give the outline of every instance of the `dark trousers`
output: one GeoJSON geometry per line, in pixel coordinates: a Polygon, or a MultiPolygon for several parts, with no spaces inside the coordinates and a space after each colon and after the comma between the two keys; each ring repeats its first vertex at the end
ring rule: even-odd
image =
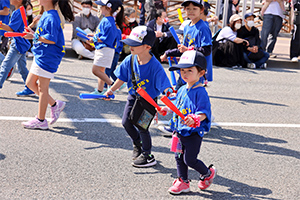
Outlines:
{"type": "Polygon", "coordinates": [[[177,153],[175,153],[175,157],[177,164],[177,173],[178,177],[180,177],[184,180],[188,180],[188,167],[190,167],[194,169],[202,175],[204,175],[208,173],[208,169],[207,167],[202,161],[197,159],[198,154],[199,154],[202,141],[202,137],[199,136],[198,133],[192,133],[192,135],[187,137],[184,137],[179,134],[178,135],[181,141],[183,153],[181,155],[177,153]]]}
{"type": "Polygon", "coordinates": [[[173,37],[166,37],[164,38],[156,38],[155,42],[152,48],[152,52],[159,61],[160,61],[160,56],[165,53],[166,50],[177,48],[177,43],[173,37]]]}
{"type": "Polygon", "coordinates": [[[128,118],[134,104],[136,98],[137,97],[129,94],[127,98],[127,102],[124,109],[122,120],[122,124],[128,134],[131,138],[133,143],[135,144],[139,144],[141,140],[142,142],[142,148],[143,152],[145,152],[149,154],[151,153],[151,149],[152,145],[150,133],[149,131],[143,131],[136,128],[128,118]]]}
{"type": "Polygon", "coordinates": [[[294,57],[298,57],[300,54],[300,29],[299,31],[300,27],[300,24],[296,24],[294,28],[294,32],[292,36],[290,47],[290,58],[292,59],[294,57]]]}

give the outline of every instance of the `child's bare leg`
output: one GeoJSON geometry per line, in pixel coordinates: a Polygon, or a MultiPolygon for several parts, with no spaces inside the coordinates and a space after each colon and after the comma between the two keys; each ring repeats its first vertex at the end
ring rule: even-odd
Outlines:
{"type": "Polygon", "coordinates": [[[104,82],[108,84],[106,85],[112,85],[113,81],[112,83],[111,79],[106,75],[105,70],[106,68],[105,67],[101,67],[94,65],[93,66],[92,71],[94,75],[98,77],[98,78],[102,80],[103,83],[100,84],[99,82],[100,82],[102,81],[98,81],[98,85],[98,90],[103,91],[104,83],[104,82]],[[99,88],[100,87],[101,85],[101,88],[99,88]]]}
{"type": "MultiPolygon", "coordinates": [[[[40,77],[34,74],[30,73],[29,73],[26,80],[26,86],[33,91],[39,96],[40,96],[39,94],[40,90],[39,92],[39,87],[37,81],[38,81],[40,77]]],[[[48,104],[52,106],[55,102],[55,101],[49,94],[48,100],[48,104]]],[[[48,87],[49,89],[49,84],[48,87]]]]}
{"type": "Polygon", "coordinates": [[[38,119],[44,120],[45,118],[47,108],[48,104],[52,105],[56,102],[55,101],[49,94],[49,84],[51,79],[42,77],[39,77],[38,80],[39,80],[38,85],[39,100],[39,104],[38,119]]]}

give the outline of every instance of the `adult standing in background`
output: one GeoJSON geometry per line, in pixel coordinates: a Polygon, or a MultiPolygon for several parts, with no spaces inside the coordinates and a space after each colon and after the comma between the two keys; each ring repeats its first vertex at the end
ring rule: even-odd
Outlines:
{"type": "MultiPolygon", "coordinates": [[[[229,0],[228,8],[227,13],[228,11],[227,15],[226,24],[227,24],[231,23],[229,21],[230,17],[234,14],[238,14],[239,4],[240,0],[229,0]]],[[[224,4],[224,0],[222,0],[220,8],[219,20],[222,20],[223,18],[224,4]]]]}
{"type": "Polygon", "coordinates": [[[269,53],[271,59],[276,57],[276,55],[272,53],[277,40],[278,33],[280,32],[282,25],[283,20],[285,16],[284,17],[283,11],[280,5],[277,1],[272,1],[264,13],[262,30],[261,31],[261,41],[262,41],[261,45],[263,50],[269,53]]]}
{"type": "Polygon", "coordinates": [[[292,19],[291,17],[292,37],[290,47],[290,58],[292,62],[298,62],[298,57],[300,54],[300,14],[300,0],[292,0],[291,5],[291,13],[292,19]]]}
{"type": "Polygon", "coordinates": [[[91,59],[94,59],[94,52],[95,48],[85,41],[75,35],[77,34],[76,28],[78,27],[89,33],[95,32],[97,27],[100,22],[100,19],[96,16],[91,13],[92,5],[92,1],[90,0],[83,0],[81,3],[82,8],[81,12],[75,15],[75,19],[73,22],[72,46],[72,49],[75,50],[78,55],[79,55],[78,58],[81,59],[84,57],[91,59]]]}

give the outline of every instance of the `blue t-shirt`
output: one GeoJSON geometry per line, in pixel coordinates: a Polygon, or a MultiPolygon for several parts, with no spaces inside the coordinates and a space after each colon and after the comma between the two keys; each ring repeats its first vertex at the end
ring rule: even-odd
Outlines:
{"type": "MultiPolygon", "coordinates": [[[[141,65],[138,64],[137,58],[135,55],[133,68],[134,70],[138,88],[141,87],[153,98],[159,96],[166,88],[171,87],[170,82],[162,66],[158,60],[153,56],[147,64],[141,65]]],[[[131,59],[132,55],[128,55],[114,72],[117,78],[127,83],[128,90],[130,95],[136,95],[135,91],[132,87],[133,85],[131,79],[131,59]]]]}
{"type": "Polygon", "coordinates": [[[44,12],[39,22],[36,30],[35,35],[37,34],[39,37],[43,37],[48,40],[55,42],[55,44],[49,44],[43,43],[39,41],[33,43],[32,51],[35,57],[35,61],[39,67],[47,71],[52,73],[56,72],[61,61],[65,53],[65,44],[63,32],[60,19],[57,10],[50,10],[44,12]]]}
{"type": "Polygon", "coordinates": [[[185,137],[191,135],[192,132],[197,132],[202,138],[205,130],[207,133],[210,129],[211,123],[211,106],[209,98],[207,92],[204,87],[199,87],[193,88],[189,90],[189,92],[185,85],[178,90],[175,102],[176,107],[182,112],[185,117],[189,114],[206,114],[206,119],[201,122],[200,127],[194,128],[188,126],[184,124],[184,120],[179,117],[176,113],[173,113],[173,117],[170,121],[171,127],[172,130],[176,130],[179,134],[185,137]]]}
{"type": "MultiPolygon", "coordinates": [[[[10,9],[10,0],[0,0],[0,10],[3,10],[5,6],[6,7],[9,9],[10,9]]],[[[9,23],[9,19],[10,15],[8,14],[9,15],[4,16],[6,15],[0,15],[0,21],[2,21],[2,23],[7,24],[9,23]]],[[[0,35],[5,35],[3,34],[7,31],[3,30],[0,30],[0,35]]]]}
{"type": "MultiPolygon", "coordinates": [[[[212,45],[212,35],[208,23],[202,20],[199,20],[196,24],[191,26],[187,25],[184,28],[184,34],[183,45],[188,47],[191,46],[200,47],[212,45]]],[[[212,81],[212,54],[209,54],[211,55],[205,57],[207,62],[207,74],[206,79],[207,77],[208,81],[212,81]]]]}
{"type": "Polygon", "coordinates": [[[122,36],[122,31],[119,29],[117,29],[119,33],[117,37],[117,41],[116,39],[117,44],[115,52],[117,53],[121,53],[123,48],[123,42],[121,42],[122,36]]]}
{"type": "MultiPolygon", "coordinates": [[[[16,9],[12,14],[10,21],[8,25],[13,31],[14,32],[18,32],[22,33],[24,32],[24,28],[25,26],[22,19],[20,9],[16,9]]],[[[30,47],[31,46],[29,41],[21,37],[14,37],[12,41],[14,43],[15,43],[17,50],[22,54],[26,53],[26,51],[28,51],[30,47]]]]}
{"type": "Polygon", "coordinates": [[[95,42],[95,49],[100,49],[104,47],[107,47],[116,49],[117,45],[117,40],[119,33],[115,24],[114,18],[111,16],[107,17],[104,17],[99,24],[96,30],[96,32],[94,36],[94,39],[98,38],[103,42],[95,42]]]}

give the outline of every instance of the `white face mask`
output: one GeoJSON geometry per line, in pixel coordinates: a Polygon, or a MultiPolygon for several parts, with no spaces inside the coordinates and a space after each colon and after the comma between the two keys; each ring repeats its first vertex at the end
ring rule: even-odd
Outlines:
{"type": "Polygon", "coordinates": [[[31,10],[27,10],[27,16],[31,16],[33,11],[31,8],[31,10]]]}
{"type": "Polygon", "coordinates": [[[249,27],[253,27],[255,25],[254,21],[250,20],[252,21],[247,21],[247,24],[249,27]]]}
{"type": "Polygon", "coordinates": [[[88,15],[90,14],[91,9],[89,8],[82,8],[82,13],[87,16],[88,15]]]}
{"type": "Polygon", "coordinates": [[[242,24],[241,26],[241,23],[237,23],[236,22],[235,27],[237,30],[241,28],[242,24]]]}
{"type": "Polygon", "coordinates": [[[128,18],[129,23],[133,23],[135,20],[135,18],[128,18]]]}

